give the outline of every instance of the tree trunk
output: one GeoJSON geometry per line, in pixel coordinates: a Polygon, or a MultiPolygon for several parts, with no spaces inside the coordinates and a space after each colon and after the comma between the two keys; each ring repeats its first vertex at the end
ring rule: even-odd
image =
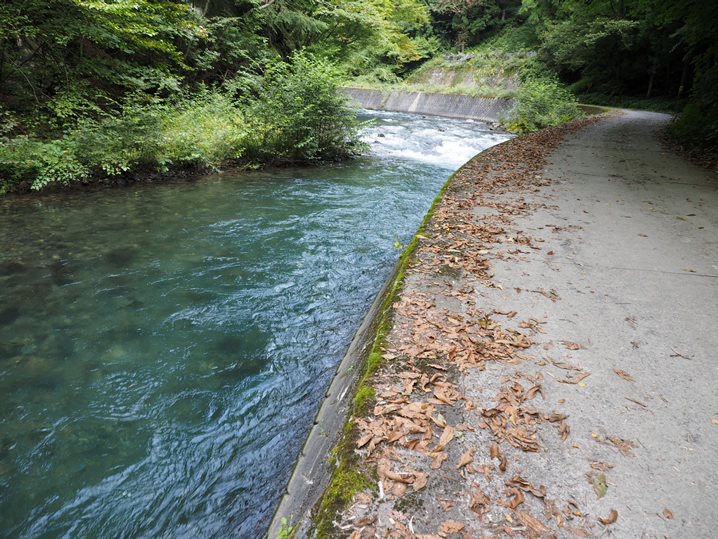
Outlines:
{"type": "Polygon", "coordinates": [[[677,98],[682,98],[684,93],[685,85],[687,80],[689,65],[688,58],[684,62],[679,89],[678,88],[677,98]]]}

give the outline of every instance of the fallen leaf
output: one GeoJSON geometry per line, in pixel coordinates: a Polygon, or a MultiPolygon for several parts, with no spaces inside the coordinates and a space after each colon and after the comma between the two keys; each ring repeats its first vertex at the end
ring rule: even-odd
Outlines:
{"type": "Polygon", "coordinates": [[[380,477],[385,477],[394,481],[404,483],[413,483],[414,479],[409,474],[393,472],[391,469],[391,465],[388,458],[381,458],[377,464],[377,470],[380,477]]]}
{"type": "Polygon", "coordinates": [[[603,474],[599,474],[594,477],[593,482],[593,487],[596,494],[598,498],[602,498],[606,494],[608,487],[606,481],[606,476],[603,474]]]}
{"type": "Polygon", "coordinates": [[[550,531],[549,528],[536,518],[520,510],[516,510],[515,513],[525,526],[539,533],[546,533],[550,531]]]}
{"type": "Polygon", "coordinates": [[[570,428],[568,424],[563,421],[562,420],[559,424],[559,428],[558,430],[561,440],[566,440],[567,437],[570,432],[570,428]]]}
{"type": "Polygon", "coordinates": [[[580,371],[583,369],[582,368],[563,362],[553,361],[554,366],[567,370],[573,370],[580,371]]]}
{"type": "Polygon", "coordinates": [[[499,456],[499,448],[498,444],[494,443],[491,445],[490,452],[490,458],[498,458],[499,456]]]}
{"type": "Polygon", "coordinates": [[[513,498],[509,501],[503,500],[499,500],[498,504],[502,506],[507,507],[514,509],[519,505],[525,501],[525,497],[523,493],[519,490],[512,490],[513,498]]]}
{"type": "Polygon", "coordinates": [[[613,443],[618,448],[622,455],[627,456],[630,454],[630,449],[639,447],[635,443],[631,441],[613,437],[607,437],[607,439],[613,443]]]}
{"type": "Polygon", "coordinates": [[[415,492],[423,488],[427,484],[428,480],[428,474],[426,474],[414,471],[413,473],[415,479],[412,485],[415,492]]]}
{"type": "Polygon", "coordinates": [[[607,471],[610,469],[616,467],[613,465],[609,464],[605,462],[594,462],[591,464],[591,468],[601,471],[607,471]]]}
{"type": "Polygon", "coordinates": [[[476,447],[472,447],[462,455],[459,462],[456,467],[458,469],[472,462],[473,462],[475,451],[476,453],[476,447]]]}
{"type": "Polygon", "coordinates": [[[457,533],[464,528],[464,524],[459,523],[451,520],[442,523],[439,528],[441,533],[450,534],[457,533]]]}
{"type": "Polygon", "coordinates": [[[442,433],[437,450],[443,449],[454,437],[454,428],[447,425],[442,433]]]}
{"type": "Polygon", "coordinates": [[[357,448],[360,448],[367,443],[372,439],[373,435],[374,434],[370,433],[363,436],[356,442],[357,448]]]}
{"type": "Polygon", "coordinates": [[[573,378],[573,383],[577,383],[584,379],[585,378],[591,375],[591,373],[589,372],[586,372],[579,374],[573,378]]]}
{"type": "Polygon", "coordinates": [[[470,491],[471,501],[469,507],[472,510],[478,513],[482,512],[480,506],[488,506],[490,503],[490,498],[483,493],[479,485],[475,483],[471,485],[476,489],[470,491]]]}
{"type": "Polygon", "coordinates": [[[672,512],[672,511],[667,508],[665,508],[663,512],[664,517],[667,519],[672,519],[674,518],[672,512]]]}
{"type": "Polygon", "coordinates": [[[443,452],[435,453],[434,457],[430,466],[431,469],[439,469],[444,460],[448,458],[445,452],[441,451],[443,452]]]}
{"type": "Polygon", "coordinates": [[[599,518],[599,521],[604,524],[611,524],[616,522],[618,517],[618,512],[615,510],[611,510],[610,513],[609,517],[605,519],[599,518]]]}
{"type": "Polygon", "coordinates": [[[591,373],[589,372],[585,372],[575,376],[574,378],[570,379],[556,379],[557,382],[568,384],[577,384],[582,380],[587,377],[591,375],[591,373]]]}
{"type": "Polygon", "coordinates": [[[545,498],[545,487],[542,487],[542,489],[538,489],[532,485],[526,480],[519,476],[515,476],[510,480],[505,482],[506,486],[514,487],[530,493],[539,498],[545,498]]]}
{"type": "Polygon", "coordinates": [[[396,483],[391,491],[396,498],[402,498],[405,493],[407,489],[407,485],[403,483],[396,483]]]}
{"type": "Polygon", "coordinates": [[[574,350],[585,349],[585,348],[578,344],[574,342],[562,340],[563,341],[558,341],[569,350],[574,350]]]}
{"type": "Polygon", "coordinates": [[[622,378],[630,382],[634,382],[634,379],[624,371],[618,369],[614,369],[614,372],[622,378]]]}

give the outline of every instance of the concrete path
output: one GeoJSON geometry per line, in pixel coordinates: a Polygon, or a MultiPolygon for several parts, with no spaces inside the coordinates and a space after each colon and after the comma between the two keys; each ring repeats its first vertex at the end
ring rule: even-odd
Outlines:
{"type": "Polygon", "coordinates": [[[361,469],[374,467],[380,483],[327,516],[339,537],[419,537],[424,538],[517,537],[711,538],[718,529],[718,287],[718,176],[667,151],[657,138],[667,115],[628,111],[575,130],[540,133],[512,141],[484,153],[459,171],[427,226],[406,275],[405,288],[393,306],[393,328],[385,338],[385,362],[370,381],[377,394],[376,406],[364,417],[354,417],[357,441],[350,442],[363,458],[361,469]],[[547,147],[560,139],[564,136],[541,170],[547,147]]]}
{"type": "MultiPolygon", "coordinates": [[[[533,339],[540,344],[555,342],[543,355],[579,366],[591,374],[584,386],[558,383],[567,371],[554,367],[544,371],[544,390],[561,413],[569,415],[571,445],[551,438],[543,468],[532,474],[539,483],[560,485],[573,495],[585,513],[606,518],[612,508],[618,511],[619,520],[606,530],[606,536],[623,538],[656,537],[714,538],[718,532],[718,515],[715,510],[718,489],[718,178],[664,149],[656,136],[669,117],[647,112],[626,112],[623,116],[604,120],[570,135],[551,156],[543,175],[553,181],[528,203],[542,202],[549,206],[515,222],[528,235],[544,238],[539,254],[526,263],[494,262],[495,281],[503,284],[503,294],[491,294],[496,307],[546,320],[545,333],[533,339]],[[604,473],[610,483],[606,495],[598,500],[584,474],[591,473],[590,460],[615,465],[604,473]],[[555,290],[562,300],[553,302],[538,295],[515,290],[555,290]],[[607,437],[631,441],[635,445],[625,457],[607,437]],[[584,347],[573,352],[560,345],[559,340],[574,342],[584,347]],[[621,377],[615,370],[624,371],[634,382],[621,377]]],[[[474,373],[466,381],[467,387],[475,383],[474,373]]]]}

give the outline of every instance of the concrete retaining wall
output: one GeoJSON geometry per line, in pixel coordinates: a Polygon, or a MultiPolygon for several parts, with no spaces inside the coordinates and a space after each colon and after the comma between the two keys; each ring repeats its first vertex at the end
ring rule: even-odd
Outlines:
{"type": "Polygon", "coordinates": [[[497,122],[499,116],[507,113],[514,103],[512,99],[491,98],[444,94],[428,94],[417,92],[409,92],[370,90],[348,88],[343,91],[351,98],[359,103],[362,108],[374,110],[382,110],[396,112],[407,112],[456,118],[462,118],[478,120],[486,122],[497,122]]]}

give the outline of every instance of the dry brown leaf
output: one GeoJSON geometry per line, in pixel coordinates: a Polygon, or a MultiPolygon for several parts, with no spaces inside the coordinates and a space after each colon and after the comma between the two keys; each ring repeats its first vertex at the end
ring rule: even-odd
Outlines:
{"type": "Polygon", "coordinates": [[[567,437],[570,432],[570,428],[568,424],[564,421],[559,422],[559,428],[558,430],[561,440],[566,440],[567,437]]]}
{"type": "Polygon", "coordinates": [[[617,520],[618,516],[618,512],[615,510],[611,510],[610,513],[609,517],[605,519],[599,518],[600,522],[607,525],[608,524],[615,523],[617,520]]]}
{"type": "Polygon", "coordinates": [[[439,500],[439,502],[445,512],[449,511],[453,508],[454,502],[449,500],[439,500]]]}
{"type": "Polygon", "coordinates": [[[439,445],[437,446],[437,450],[443,449],[454,437],[454,428],[448,425],[444,429],[440,438],[439,445]]]}
{"type": "Polygon", "coordinates": [[[607,439],[613,443],[618,448],[622,455],[627,456],[630,454],[630,448],[638,448],[638,445],[633,442],[629,440],[624,440],[619,438],[613,437],[608,436],[607,439]]]}
{"type": "Polygon", "coordinates": [[[503,451],[500,451],[499,456],[500,463],[499,464],[499,469],[501,473],[505,472],[508,466],[508,461],[503,451]]]}
{"type": "Polygon", "coordinates": [[[570,379],[556,379],[557,382],[568,384],[578,384],[582,380],[587,377],[591,375],[591,373],[589,372],[585,372],[575,376],[574,378],[570,379]]]}
{"type": "Polygon", "coordinates": [[[505,482],[506,485],[510,487],[514,487],[530,493],[539,498],[545,498],[545,487],[543,487],[543,490],[537,488],[532,485],[526,480],[519,476],[515,476],[510,480],[505,482]]]}
{"type": "Polygon", "coordinates": [[[394,481],[403,483],[407,483],[411,484],[415,479],[409,475],[410,474],[393,472],[391,469],[391,465],[389,459],[385,457],[379,459],[377,466],[377,470],[380,477],[385,477],[394,481]]]}
{"type": "Polygon", "coordinates": [[[476,489],[470,491],[471,501],[469,507],[472,510],[478,513],[482,512],[480,506],[488,506],[490,503],[490,498],[483,493],[479,485],[475,483],[471,485],[476,489]]]}
{"type": "Polygon", "coordinates": [[[427,484],[428,480],[428,474],[426,474],[414,471],[413,473],[415,479],[412,484],[413,490],[417,491],[423,488],[427,484]]]}
{"type": "Polygon", "coordinates": [[[373,435],[372,432],[361,437],[357,442],[357,448],[360,448],[366,444],[372,439],[373,435]]]}
{"type": "Polygon", "coordinates": [[[563,346],[570,350],[574,350],[585,349],[584,347],[574,342],[562,340],[560,341],[559,341],[563,346]]]}
{"type": "Polygon", "coordinates": [[[440,533],[449,534],[457,533],[464,528],[464,524],[459,523],[451,520],[442,523],[439,528],[440,533]]]}
{"type": "Polygon", "coordinates": [[[456,467],[458,469],[469,464],[473,462],[475,451],[476,453],[476,447],[472,447],[464,453],[460,458],[460,460],[456,467]]]}
{"type": "Polygon", "coordinates": [[[591,375],[591,373],[589,372],[585,372],[580,374],[579,374],[573,378],[573,383],[578,383],[585,378],[591,375]]]}
{"type": "Polygon", "coordinates": [[[540,393],[543,398],[544,401],[546,399],[545,394],[541,385],[537,384],[531,388],[527,391],[524,397],[524,401],[528,400],[532,400],[536,395],[538,393],[540,393]]]}
{"type": "Polygon", "coordinates": [[[349,539],[361,539],[361,532],[358,530],[354,530],[350,535],[348,538],[349,539]]]}
{"type": "Polygon", "coordinates": [[[498,444],[494,443],[491,445],[490,452],[490,458],[498,458],[499,456],[499,448],[498,444]]]}
{"type": "Polygon", "coordinates": [[[448,458],[445,452],[441,451],[443,452],[436,453],[433,458],[432,462],[430,466],[431,469],[439,469],[444,461],[448,458]]]}
{"type": "Polygon", "coordinates": [[[515,513],[525,526],[533,530],[538,533],[546,533],[550,531],[549,528],[545,525],[538,519],[524,512],[519,510],[515,510],[515,513]]]}
{"type": "Polygon", "coordinates": [[[525,496],[521,490],[512,490],[513,497],[510,501],[500,500],[499,499],[498,504],[507,507],[514,509],[519,505],[525,501],[525,496]]]}
{"type": "Polygon", "coordinates": [[[617,375],[626,380],[630,382],[634,382],[635,380],[628,374],[624,371],[619,369],[614,369],[614,371],[617,375]]]}
{"type": "Polygon", "coordinates": [[[566,370],[573,370],[580,371],[583,369],[579,367],[574,365],[563,362],[556,361],[552,361],[553,365],[559,368],[566,370]]]}
{"type": "Polygon", "coordinates": [[[664,517],[667,519],[674,519],[672,511],[667,508],[665,508],[663,512],[664,517]]]}
{"type": "Polygon", "coordinates": [[[616,466],[603,462],[592,462],[591,467],[592,468],[596,470],[603,471],[607,471],[610,469],[615,467],[616,466]]]}
{"type": "Polygon", "coordinates": [[[407,489],[407,485],[403,483],[400,482],[395,484],[392,490],[392,492],[397,498],[401,498],[405,493],[407,489]]]}

